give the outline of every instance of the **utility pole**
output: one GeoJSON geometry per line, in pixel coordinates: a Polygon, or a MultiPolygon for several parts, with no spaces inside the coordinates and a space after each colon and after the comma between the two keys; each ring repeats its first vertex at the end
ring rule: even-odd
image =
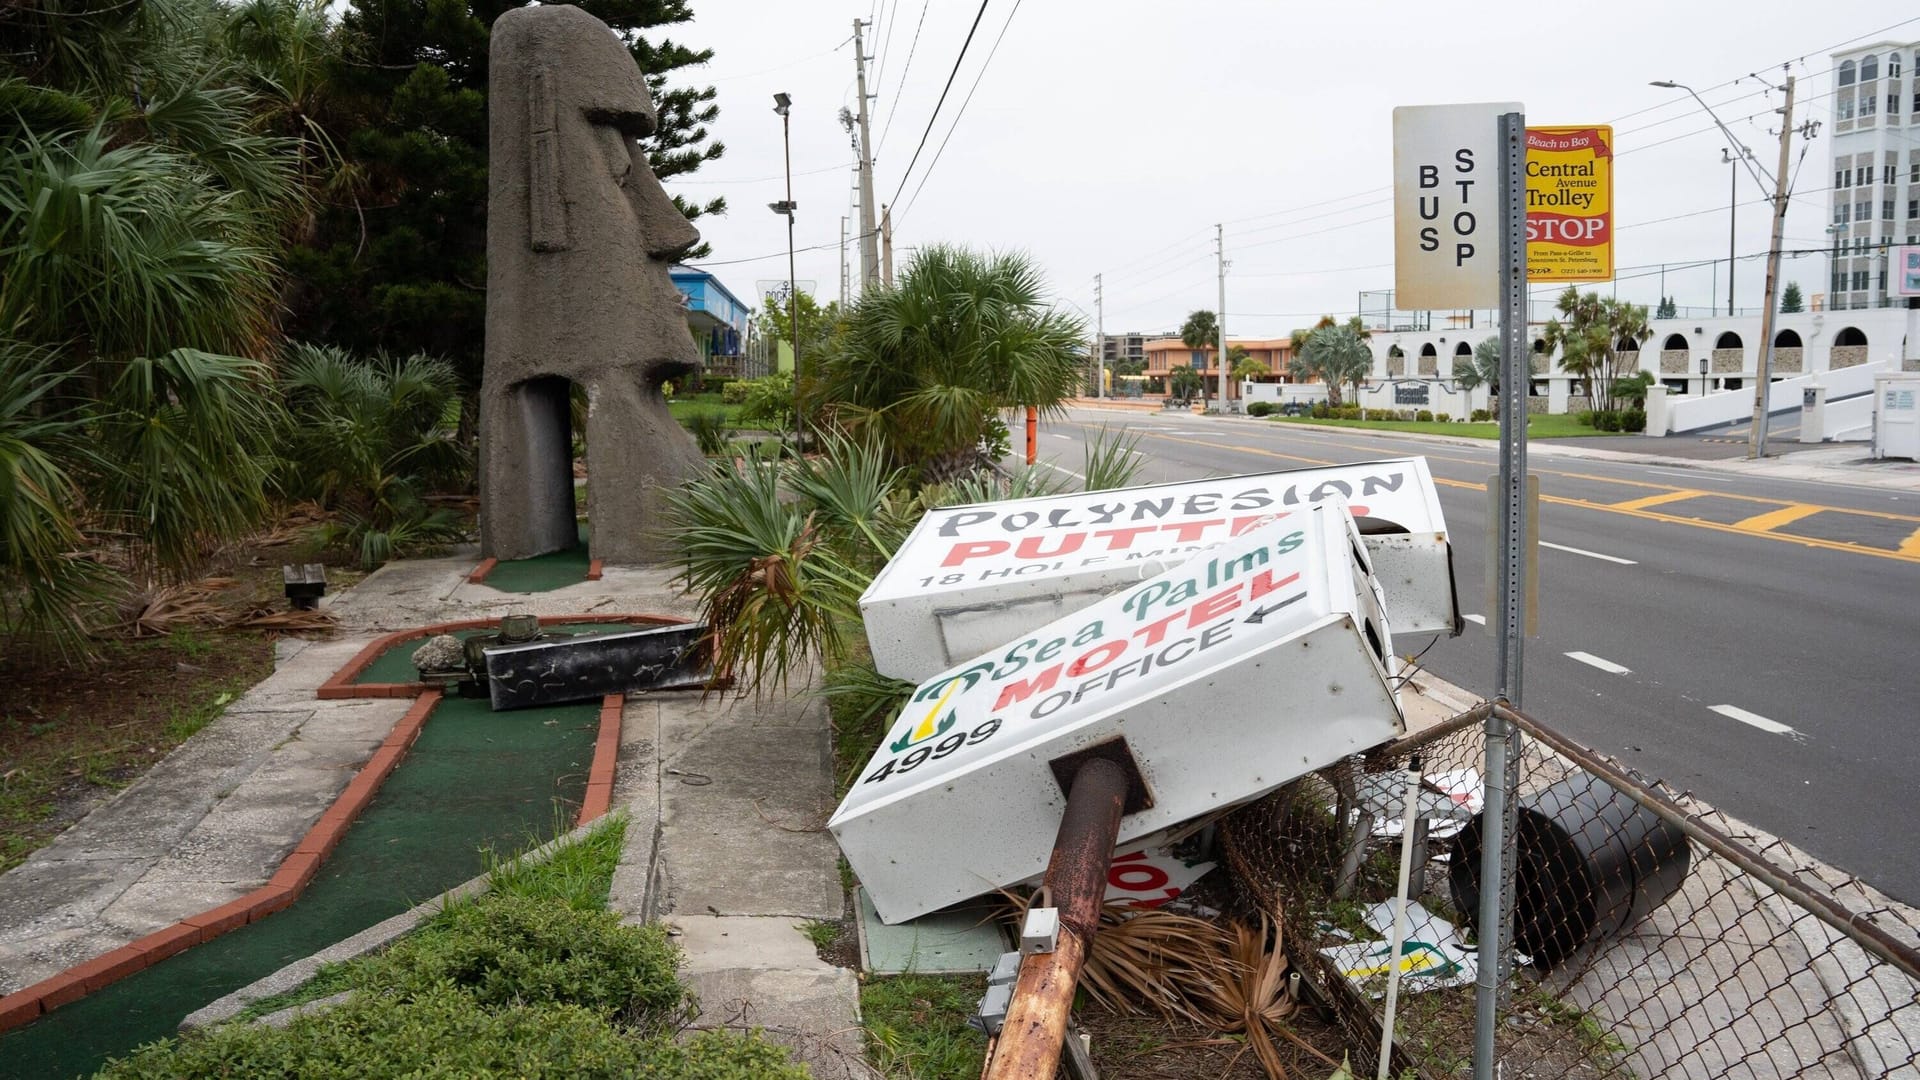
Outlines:
{"type": "Polygon", "coordinates": [[[890,288],[893,283],[893,256],[890,208],[883,205],[881,216],[881,242],[882,250],[881,277],[884,284],[890,288]]]}
{"type": "Polygon", "coordinates": [[[843,309],[847,307],[849,302],[849,292],[848,269],[846,257],[848,216],[843,215],[840,222],[840,256],[839,299],[840,304],[843,309]]]}
{"type": "Polygon", "coordinates": [[[1101,274],[1095,274],[1095,283],[1097,330],[1095,355],[1097,368],[1095,395],[1096,399],[1105,397],[1104,330],[1103,278],[1101,274]]]}
{"type": "Polygon", "coordinates": [[[1765,457],[1769,408],[1770,375],[1773,357],[1779,271],[1783,230],[1788,204],[1786,188],[1790,163],[1790,146],[1793,130],[1794,77],[1789,73],[1785,82],[1779,145],[1778,169],[1775,175],[1774,211],[1768,255],[1761,326],[1762,346],[1760,352],[1749,456],[1757,460],[1765,457]]]}
{"type": "Polygon", "coordinates": [[[1228,264],[1224,257],[1223,225],[1216,223],[1216,235],[1218,274],[1218,298],[1217,328],[1220,370],[1218,380],[1221,412],[1227,412],[1228,383],[1227,364],[1228,352],[1225,313],[1225,276],[1228,264]]]}
{"type": "Polygon", "coordinates": [[[853,23],[853,35],[856,48],[857,118],[859,137],[861,289],[863,293],[878,280],[880,269],[876,226],[865,61],[862,32],[864,23],[856,18],[853,23]]]}

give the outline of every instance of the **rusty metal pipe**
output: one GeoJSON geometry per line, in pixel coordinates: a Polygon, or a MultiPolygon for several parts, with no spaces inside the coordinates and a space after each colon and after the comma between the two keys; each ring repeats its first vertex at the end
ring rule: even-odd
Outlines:
{"type": "Polygon", "coordinates": [[[1023,960],[1006,1019],[985,1073],[987,1080],[1050,1080],[1057,1071],[1078,979],[1096,932],[1128,784],[1126,772],[1113,761],[1096,758],[1083,763],[1074,777],[1043,884],[1060,914],[1059,940],[1055,952],[1029,955],[1023,960]]]}

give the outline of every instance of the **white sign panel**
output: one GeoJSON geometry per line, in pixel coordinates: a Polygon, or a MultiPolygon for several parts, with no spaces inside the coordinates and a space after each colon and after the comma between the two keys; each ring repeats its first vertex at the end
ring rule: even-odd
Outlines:
{"type": "Polygon", "coordinates": [[[1294,513],[1326,500],[1344,500],[1360,524],[1373,566],[1386,591],[1388,616],[1395,634],[1451,632],[1456,625],[1450,554],[1437,493],[1424,458],[1402,458],[1337,466],[944,508],[928,512],[860,600],[876,667],[887,675],[917,681],[1148,576],[1253,527],[1273,514],[1294,513]]]}
{"type": "Polygon", "coordinates": [[[1498,119],[1503,113],[1524,111],[1519,103],[1481,103],[1433,106],[1400,106],[1393,110],[1396,291],[1393,304],[1400,310],[1489,309],[1499,304],[1499,217],[1500,205],[1498,119]]]}
{"type": "Polygon", "coordinates": [[[1237,538],[926,680],[916,690],[828,825],[884,920],[892,924],[1043,872],[1066,799],[1050,763],[1089,747],[1121,739],[1144,780],[1153,804],[1122,819],[1122,844],[1253,796],[1401,733],[1402,721],[1385,665],[1393,647],[1378,594],[1350,516],[1337,501],[1255,524],[1237,538]]]}

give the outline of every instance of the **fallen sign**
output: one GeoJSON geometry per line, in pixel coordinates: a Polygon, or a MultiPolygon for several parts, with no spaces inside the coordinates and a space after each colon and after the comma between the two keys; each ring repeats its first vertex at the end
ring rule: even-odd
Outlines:
{"type": "Polygon", "coordinates": [[[1127,773],[1129,797],[1117,839],[1121,844],[1249,798],[1397,735],[1405,728],[1387,668],[1392,649],[1388,618],[1366,554],[1345,504],[1336,500],[1256,522],[1225,543],[921,683],[828,824],[883,920],[892,924],[1031,877],[1046,869],[1073,772],[1094,757],[1113,759],[1127,773]]]}
{"type": "Polygon", "coordinates": [[[599,696],[645,690],[691,689],[706,686],[710,678],[710,639],[706,624],[685,624],[488,648],[484,650],[485,686],[494,711],[593,699],[599,696]]]}
{"type": "Polygon", "coordinates": [[[943,508],[927,513],[860,600],[876,668],[899,679],[922,680],[1047,620],[1058,618],[1265,522],[1331,500],[1348,504],[1386,597],[1386,613],[1397,635],[1461,631],[1449,540],[1435,487],[1424,458],[1410,458],[943,508]]]}

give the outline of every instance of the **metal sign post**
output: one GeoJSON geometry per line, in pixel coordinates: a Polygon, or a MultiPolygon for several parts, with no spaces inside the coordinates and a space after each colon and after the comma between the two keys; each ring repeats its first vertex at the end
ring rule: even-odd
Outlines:
{"type": "MultiPolygon", "coordinates": [[[[1500,192],[1501,391],[1505,402],[1501,411],[1500,492],[1499,515],[1501,566],[1496,632],[1498,663],[1495,697],[1517,708],[1522,705],[1524,623],[1526,587],[1526,405],[1531,379],[1526,328],[1525,114],[1515,111],[1499,116],[1500,192]]],[[[1490,1080],[1494,1073],[1497,1015],[1511,973],[1512,881],[1511,839],[1515,826],[1514,790],[1521,747],[1513,727],[1496,711],[1490,713],[1485,725],[1486,770],[1478,925],[1479,969],[1476,988],[1474,1074],[1476,1080],[1490,1080]]]]}

